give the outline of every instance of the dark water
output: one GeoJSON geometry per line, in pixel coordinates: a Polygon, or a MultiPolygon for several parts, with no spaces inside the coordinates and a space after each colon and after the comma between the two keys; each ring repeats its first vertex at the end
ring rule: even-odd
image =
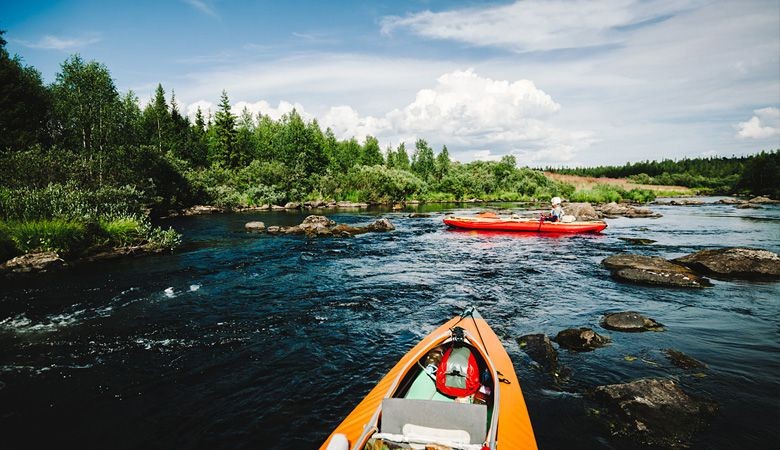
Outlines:
{"type": "Polygon", "coordinates": [[[706,247],[745,245],[780,252],[780,207],[744,211],[723,204],[697,207],[656,206],[663,219],[614,219],[604,234],[560,237],[447,231],[441,222],[443,207],[430,207],[432,217],[416,219],[385,211],[329,214],[339,222],[365,223],[384,215],[399,228],[393,233],[364,235],[350,239],[309,239],[246,234],[242,225],[251,219],[271,224],[299,224],[303,214],[277,213],[193,217],[171,223],[186,235],[184,248],[175,254],[110,262],[37,279],[33,284],[0,284],[0,435],[3,449],[73,446],[84,448],[245,448],[314,449],[382,376],[420,338],[469,304],[475,304],[503,340],[514,362],[541,448],[631,448],[610,438],[608,430],[586,411],[594,406],[580,393],[589,387],[651,376],[672,377],[691,393],[717,400],[721,409],[708,428],[698,434],[693,448],[741,449],[774,447],[780,418],[780,284],[715,280],[713,287],[702,292],[619,284],[598,264],[605,256],[627,251],[673,258],[706,247]],[[552,334],[571,326],[588,326],[613,337],[612,346],[582,355],[561,351],[561,362],[574,371],[566,392],[557,391],[519,348],[514,338],[534,331],[552,334]],[[604,312],[638,310],[668,326],[664,333],[620,334],[598,328],[604,312]],[[701,378],[673,367],[660,351],[675,348],[710,365],[701,378]],[[620,237],[647,237],[659,241],[650,246],[631,246],[620,237]]]}

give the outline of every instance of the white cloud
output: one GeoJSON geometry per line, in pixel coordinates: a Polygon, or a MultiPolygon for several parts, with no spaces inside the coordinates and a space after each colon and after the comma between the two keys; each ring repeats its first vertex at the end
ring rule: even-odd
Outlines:
{"type": "Polygon", "coordinates": [[[741,138],[752,139],[765,139],[780,135],[780,109],[772,107],[765,108],[754,110],[755,115],[746,122],[742,122],[737,125],[738,131],[737,136],[741,138]]]}
{"type": "Polygon", "coordinates": [[[486,7],[473,7],[436,13],[429,11],[408,15],[404,17],[388,16],[381,21],[381,30],[385,35],[399,29],[407,29],[415,34],[429,38],[453,40],[473,45],[502,47],[520,51],[539,51],[596,46],[620,42],[620,28],[632,26],[651,20],[658,20],[700,2],[678,2],[659,0],[643,2],[638,0],[565,1],[561,0],[526,0],[507,5],[486,7]]]}
{"type": "Polygon", "coordinates": [[[207,15],[217,18],[219,17],[214,8],[209,4],[211,3],[203,0],[181,0],[185,3],[197,10],[207,15]]]}
{"type": "Polygon", "coordinates": [[[50,35],[46,35],[35,42],[20,40],[17,41],[25,46],[30,48],[50,50],[71,50],[80,48],[95,43],[100,42],[101,38],[95,35],[76,38],[70,37],[61,37],[50,35]]]}
{"type": "Polygon", "coordinates": [[[260,114],[268,116],[274,120],[278,120],[284,115],[290,113],[293,109],[306,120],[310,120],[312,116],[308,114],[300,103],[292,103],[285,101],[280,101],[275,108],[265,101],[259,101],[252,103],[244,101],[239,101],[231,106],[231,112],[236,115],[240,115],[244,107],[256,117],[260,114]]]}
{"type": "Polygon", "coordinates": [[[186,110],[187,116],[194,122],[197,112],[199,108],[205,120],[216,112],[216,108],[214,104],[208,101],[204,100],[201,100],[194,102],[187,105],[186,110]]]}

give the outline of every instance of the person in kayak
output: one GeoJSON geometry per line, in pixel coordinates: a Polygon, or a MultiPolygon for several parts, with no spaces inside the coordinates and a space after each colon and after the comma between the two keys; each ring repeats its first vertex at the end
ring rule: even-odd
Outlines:
{"type": "Polygon", "coordinates": [[[546,221],[555,222],[559,222],[564,214],[563,210],[561,206],[561,197],[553,197],[551,200],[552,208],[550,214],[542,217],[542,220],[546,221]]]}

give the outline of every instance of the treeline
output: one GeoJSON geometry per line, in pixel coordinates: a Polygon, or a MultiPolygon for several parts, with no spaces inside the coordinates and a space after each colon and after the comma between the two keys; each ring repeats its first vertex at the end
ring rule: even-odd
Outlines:
{"type": "Polygon", "coordinates": [[[198,203],[230,207],[262,205],[318,199],[382,202],[409,200],[444,201],[471,199],[519,201],[571,195],[574,187],[547,179],[541,172],[518,167],[514,157],[508,155],[500,161],[463,164],[451,160],[446,146],[437,152],[423,139],[418,139],[410,149],[404,144],[382,150],[376,137],[337,139],[332,130],[321,128],[316,120],[306,121],[295,110],[277,120],[245,111],[233,114],[227,92],[223,92],[216,112],[197,111],[193,121],[181,111],[172,90],[169,97],[159,84],[152,100],[142,108],[134,92],[120,93],[105,65],[73,55],[65,60],[53,83],[45,86],[39,72],[8,53],[0,31],[0,251],[4,257],[37,249],[50,249],[76,255],[111,246],[144,245],[173,246],[179,237],[150,225],[149,212],[160,215],[198,203]]]}
{"type": "Polygon", "coordinates": [[[659,185],[679,185],[693,188],[705,193],[720,194],[747,194],[780,196],[780,149],[749,156],[733,157],[688,158],[677,160],[647,161],[627,164],[620,166],[604,166],[585,168],[546,168],[547,171],[566,174],[595,177],[627,178],[637,183],[659,185]]]}

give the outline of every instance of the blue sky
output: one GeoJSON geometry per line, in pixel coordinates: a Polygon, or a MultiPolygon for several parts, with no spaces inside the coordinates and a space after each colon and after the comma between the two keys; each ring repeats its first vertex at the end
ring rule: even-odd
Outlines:
{"type": "Polygon", "coordinates": [[[7,30],[8,49],[39,69],[47,82],[53,81],[63,60],[73,52],[106,64],[121,91],[133,90],[145,103],[159,81],[186,112],[212,109],[225,88],[237,113],[244,109],[277,117],[293,108],[335,130],[339,137],[376,135],[385,146],[426,138],[437,149],[446,144],[456,159],[467,161],[515,154],[520,163],[534,166],[614,164],[649,159],[741,154],[780,147],[780,3],[776,1],[664,0],[541,1],[499,2],[422,1],[364,2],[170,0],[125,2],[51,1],[3,2],[0,6],[0,28],[7,30]]]}

